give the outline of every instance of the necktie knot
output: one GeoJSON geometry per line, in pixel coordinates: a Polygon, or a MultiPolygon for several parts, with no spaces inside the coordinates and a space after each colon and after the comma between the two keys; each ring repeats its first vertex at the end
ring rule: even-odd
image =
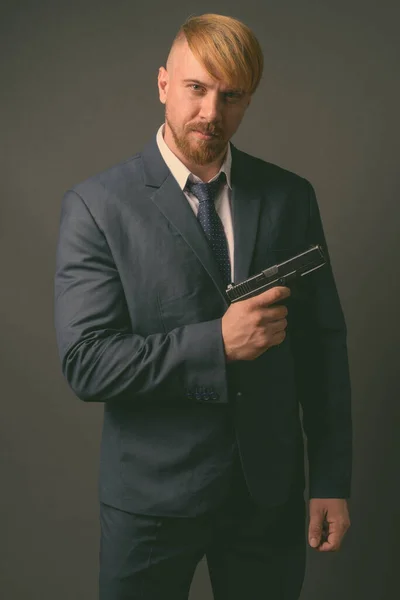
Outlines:
{"type": "Polygon", "coordinates": [[[218,177],[218,178],[211,182],[207,183],[197,183],[193,182],[188,179],[186,185],[187,190],[198,198],[199,202],[214,202],[217,194],[221,186],[225,181],[225,173],[221,172],[218,177]]]}

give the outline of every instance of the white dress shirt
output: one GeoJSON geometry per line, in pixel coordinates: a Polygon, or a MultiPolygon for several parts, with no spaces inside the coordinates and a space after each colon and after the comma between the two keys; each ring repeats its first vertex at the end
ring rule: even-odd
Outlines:
{"type": "MultiPolygon", "coordinates": [[[[216,179],[223,170],[226,176],[226,182],[220,189],[215,200],[215,207],[223,225],[228,244],[231,268],[231,281],[233,281],[234,267],[234,243],[231,204],[231,152],[230,145],[228,142],[227,152],[223,163],[219,172],[210,181],[216,179]]],[[[164,160],[188,201],[197,219],[199,202],[198,198],[184,189],[186,185],[188,177],[196,183],[204,183],[199,177],[192,173],[172,151],[166,143],[163,136],[164,132],[164,124],[162,124],[158,130],[156,138],[159,150],[164,160]]]]}

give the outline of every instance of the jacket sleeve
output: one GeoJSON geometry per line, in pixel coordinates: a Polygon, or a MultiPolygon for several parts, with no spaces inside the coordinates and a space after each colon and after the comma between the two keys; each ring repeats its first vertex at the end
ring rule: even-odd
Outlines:
{"type": "Polygon", "coordinates": [[[304,279],[307,300],[303,303],[297,320],[298,324],[293,337],[295,353],[295,365],[298,391],[303,413],[303,425],[307,440],[307,446],[309,470],[309,489],[310,497],[328,498],[344,498],[350,496],[352,448],[351,390],[346,338],[348,333],[334,278],[316,197],[312,187],[307,181],[309,204],[308,244],[321,244],[328,263],[304,279]]]}
{"type": "Polygon", "coordinates": [[[55,325],[62,370],[71,388],[79,398],[85,401],[112,402],[120,399],[135,402],[157,399],[166,402],[172,398],[193,401],[227,403],[225,360],[220,319],[178,327],[167,333],[156,333],[143,337],[132,330],[122,284],[104,233],[100,229],[82,198],[75,191],[68,191],[63,198],[56,261],[55,286],[55,325]]]}

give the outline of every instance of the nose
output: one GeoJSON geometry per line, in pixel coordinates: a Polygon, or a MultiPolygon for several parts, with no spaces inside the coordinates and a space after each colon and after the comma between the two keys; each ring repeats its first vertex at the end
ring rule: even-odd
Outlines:
{"type": "Polygon", "coordinates": [[[221,100],[217,93],[208,92],[202,99],[200,115],[202,117],[208,122],[213,123],[218,123],[221,119],[221,100]]]}

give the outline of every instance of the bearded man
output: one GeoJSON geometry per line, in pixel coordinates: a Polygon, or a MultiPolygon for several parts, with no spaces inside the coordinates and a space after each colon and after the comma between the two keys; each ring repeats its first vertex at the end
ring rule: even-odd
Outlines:
{"type": "Polygon", "coordinates": [[[196,565],[205,555],[215,600],[271,599],[296,600],[304,578],[306,541],[319,552],[337,550],[349,525],[347,502],[350,492],[351,454],[351,410],[345,322],[335,284],[315,194],[309,181],[280,167],[240,151],[230,141],[245,115],[263,72],[263,55],[255,35],[243,22],[221,15],[208,14],[188,19],[177,32],[165,67],[159,68],[158,87],[160,100],[165,106],[165,121],[141,153],[71,188],[63,198],[55,283],[56,329],[63,373],[75,394],[84,401],[105,404],[100,466],[100,600],[187,600],[196,565]],[[230,303],[225,289],[232,282],[237,283],[314,245],[320,244],[328,260],[325,266],[304,279],[297,295],[284,285],[238,302],[230,303]],[[300,405],[308,444],[310,521],[306,532],[304,454],[300,405]]]}

